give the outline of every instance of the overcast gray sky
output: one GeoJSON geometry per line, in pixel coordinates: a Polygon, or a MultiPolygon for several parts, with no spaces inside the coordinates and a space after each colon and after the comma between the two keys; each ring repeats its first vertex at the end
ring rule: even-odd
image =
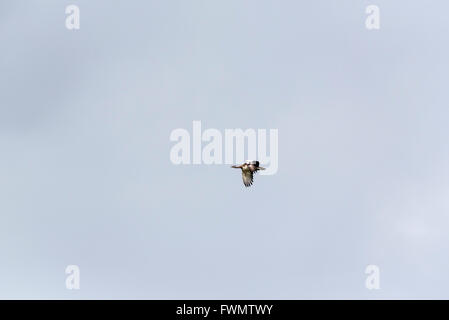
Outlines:
{"type": "Polygon", "coordinates": [[[448,2],[416,0],[214,1],[6,0],[0,6],[0,298],[116,299],[313,298],[334,299],[449,298],[449,125],[448,2]],[[204,128],[274,128],[279,130],[279,169],[277,175],[257,176],[253,187],[245,189],[239,173],[227,165],[173,165],[169,158],[171,130],[181,127],[191,131],[192,120],[201,120],[204,128]],[[81,12],[81,30],[70,31],[65,28],[65,6],[77,3],[81,12]],[[71,263],[81,267],[81,290],[65,289],[65,267],[71,263]],[[371,263],[380,266],[380,290],[365,289],[365,267],[371,263]],[[380,30],[365,29],[365,8],[372,3],[380,7],[380,30]]]}

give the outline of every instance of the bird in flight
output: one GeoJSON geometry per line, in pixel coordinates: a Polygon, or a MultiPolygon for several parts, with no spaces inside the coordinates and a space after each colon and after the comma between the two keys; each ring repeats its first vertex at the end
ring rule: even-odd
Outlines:
{"type": "Polygon", "coordinates": [[[259,166],[259,161],[247,160],[246,162],[241,165],[237,166],[238,165],[233,165],[232,168],[240,168],[242,171],[242,177],[245,187],[248,187],[252,185],[253,181],[253,174],[260,170],[265,170],[265,168],[259,166]]]}

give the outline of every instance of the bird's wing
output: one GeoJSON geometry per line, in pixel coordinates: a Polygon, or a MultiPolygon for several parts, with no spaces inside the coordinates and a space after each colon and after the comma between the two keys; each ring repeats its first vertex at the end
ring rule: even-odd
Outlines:
{"type": "Polygon", "coordinates": [[[242,177],[244,185],[247,187],[251,186],[253,182],[253,174],[252,172],[248,170],[249,171],[242,171],[242,177]]]}

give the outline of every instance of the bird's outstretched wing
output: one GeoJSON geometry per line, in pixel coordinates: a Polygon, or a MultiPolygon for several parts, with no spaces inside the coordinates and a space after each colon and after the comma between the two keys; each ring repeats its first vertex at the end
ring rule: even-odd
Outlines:
{"type": "Polygon", "coordinates": [[[251,186],[253,182],[253,173],[250,171],[242,171],[242,177],[244,185],[247,187],[251,186]]]}

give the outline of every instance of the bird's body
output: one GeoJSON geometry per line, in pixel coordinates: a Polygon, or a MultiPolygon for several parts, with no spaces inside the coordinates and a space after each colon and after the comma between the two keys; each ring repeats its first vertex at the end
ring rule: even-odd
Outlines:
{"type": "Polygon", "coordinates": [[[246,162],[241,165],[237,166],[232,166],[232,168],[240,168],[242,171],[242,177],[245,187],[248,187],[252,185],[253,181],[253,174],[260,170],[265,170],[265,168],[259,166],[259,161],[255,161],[247,160],[246,162]]]}

